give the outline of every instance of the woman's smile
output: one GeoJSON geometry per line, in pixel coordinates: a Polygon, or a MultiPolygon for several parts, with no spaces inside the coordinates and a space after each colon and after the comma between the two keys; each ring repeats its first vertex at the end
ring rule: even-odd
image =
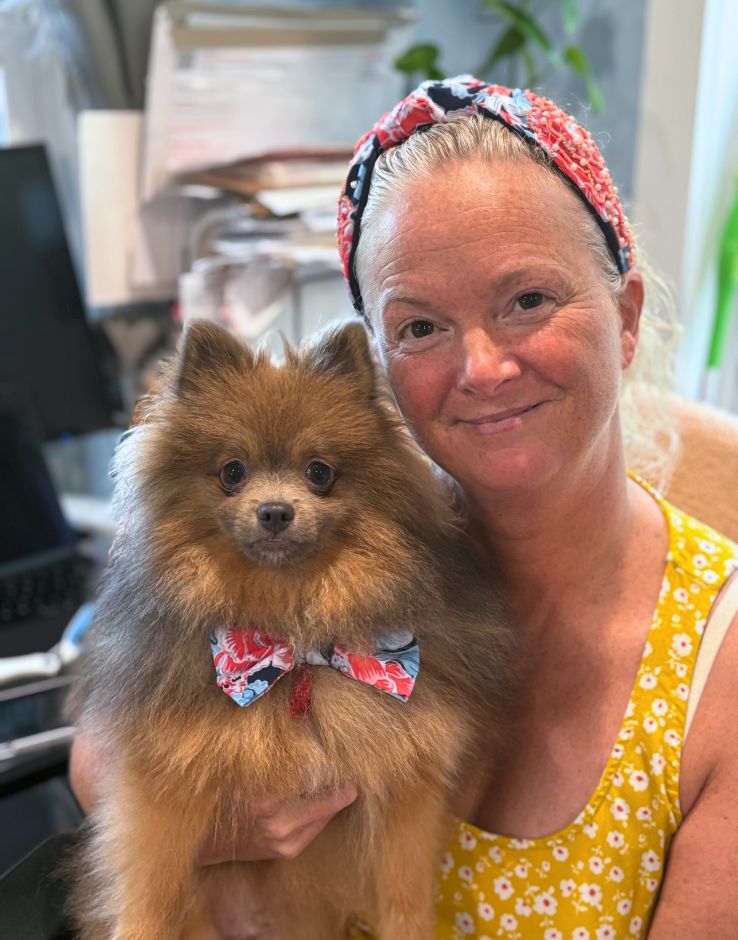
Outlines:
{"type": "Polygon", "coordinates": [[[477,434],[488,435],[501,433],[519,428],[526,424],[532,415],[537,413],[541,407],[547,401],[540,401],[533,404],[500,411],[495,411],[475,417],[457,417],[452,423],[477,434]]]}

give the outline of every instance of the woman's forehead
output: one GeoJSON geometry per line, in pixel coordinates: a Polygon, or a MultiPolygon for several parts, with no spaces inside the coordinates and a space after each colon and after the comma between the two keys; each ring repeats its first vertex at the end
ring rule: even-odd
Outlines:
{"type": "Polygon", "coordinates": [[[585,240],[586,211],[573,193],[548,170],[527,162],[522,164],[464,165],[446,167],[432,178],[421,179],[405,187],[396,199],[382,207],[372,218],[371,235],[372,260],[365,275],[375,284],[361,285],[365,291],[397,277],[416,274],[426,277],[449,268],[460,274],[482,264],[485,270],[539,262],[552,264],[581,255],[585,240]]]}

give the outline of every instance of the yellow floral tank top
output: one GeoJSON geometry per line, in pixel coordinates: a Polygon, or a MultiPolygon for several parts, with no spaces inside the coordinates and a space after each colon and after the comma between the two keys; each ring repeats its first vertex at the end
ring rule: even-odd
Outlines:
{"type": "MultiPolygon", "coordinates": [[[[492,834],[467,823],[457,822],[453,841],[443,857],[437,891],[437,926],[435,940],[615,940],[637,940],[646,936],[662,880],[667,851],[682,818],[679,802],[679,776],[682,738],[693,669],[704,626],[719,589],[738,564],[738,546],[657,497],[669,527],[669,547],[661,591],[620,731],[596,790],[576,819],[558,832],[544,838],[521,839],[492,834]]],[[[356,939],[374,936],[367,927],[355,925],[351,936],[356,939]]]]}
{"type": "Polygon", "coordinates": [[[443,858],[438,889],[436,940],[488,940],[499,937],[509,940],[637,940],[646,936],[661,883],[669,845],[682,819],[678,798],[682,734],[696,653],[710,608],[727,576],[738,566],[738,546],[660,499],[669,528],[669,548],[661,591],[621,729],[596,791],[576,819],[560,831],[544,838],[518,839],[491,834],[466,823],[458,823],[454,840],[443,858]]]}

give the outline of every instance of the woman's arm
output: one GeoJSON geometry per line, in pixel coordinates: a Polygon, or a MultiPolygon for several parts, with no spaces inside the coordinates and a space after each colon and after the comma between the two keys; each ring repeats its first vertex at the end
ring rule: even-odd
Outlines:
{"type": "MultiPolygon", "coordinates": [[[[358,794],[353,786],[346,786],[320,799],[305,799],[288,804],[266,801],[250,808],[248,815],[244,812],[242,825],[236,839],[219,837],[212,833],[201,849],[200,860],[203,866],[231,860],[251,861],[266,859],[294,858],[308,846],[339,811],[354,802],[358,794]]],[[[93,736],[81,734],[74,741],[70,757],[70,780],[73,792],[84,811],[89,813],[99,800],[108,762],[103,752],[95,745],[93,736]]]]}
{"type": "Polygon", "coordinates": [[[729,629],[706,684],[683,755],[682,774],[692,775],[692,767],[700,769],[694,788],[696,794],[674,839],[669,853],[664,883],[649,935],[650,940],[733,940],[738,934],[738,697],[735,691],[738,672],[738,617],[729,629]]]}

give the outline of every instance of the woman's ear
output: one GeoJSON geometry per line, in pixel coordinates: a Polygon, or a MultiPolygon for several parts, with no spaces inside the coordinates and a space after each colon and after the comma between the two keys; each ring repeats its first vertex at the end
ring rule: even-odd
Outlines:
{"type": "Polygon", "coordinates": [[[617,298],[617,302],[620,322],[621,367],[625,369],[629,367],[634,357],[638,342],[640,318],[643,306],[645,293],[642,275],[636,268],[627,272],[623,277],[623,282],[617,298]]]}

